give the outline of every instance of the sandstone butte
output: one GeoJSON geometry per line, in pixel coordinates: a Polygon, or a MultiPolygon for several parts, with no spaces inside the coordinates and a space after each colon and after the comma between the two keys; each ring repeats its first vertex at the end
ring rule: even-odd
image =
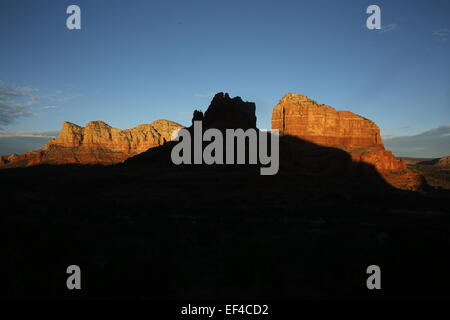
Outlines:
{"type": "Polygon", "coordinates": [[[321,146],[337,148],[346,151],[354,162],[363,162],[374,166],[386,181],[397,188],[416,190],[424,183],[423,177],[408,169],[405,161],[396,159],[394,155],[384,147],[378,126],[372,121],[348,111],[338,111],[329,106],[319,104],[305,96],[299,94],[287,93],[273,110],[272,117],[272,129],[280,129],[280,135],[292,136],[321,146]]]}
{"type": "Polygon", "coordinates": [[[84,128],[69,122],[64,122],[61,130],[57,138],[50,140],[43,149],[38,150],[19,155],[4,156],[0,158],[0,166],[5,167],[21,167],[42,164],[113,164],[122,162],[128,158],[145,151],[150,148],[159,146],[170,140],[173,131],[183,127],[179,124],[168,120],[158,120],[150,124],[143,124],[130,129],[121,130],[112,127],[102,121],[93,121],[88,123],[84,128]]]}

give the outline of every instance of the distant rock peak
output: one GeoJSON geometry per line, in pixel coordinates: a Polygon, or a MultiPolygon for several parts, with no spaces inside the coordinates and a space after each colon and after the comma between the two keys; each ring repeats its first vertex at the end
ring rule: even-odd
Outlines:
{"type": "Polygon", "coordinates": [[[244,102],[239,96],[231,98],[228,93],[219,92],[215,95],[205,113],[201,115],[199,110],[194,111],[193,117],[193,121],[203,121],[203,128],[216,128],[220,129],[231,128],[240,128],[245,129],[252,128],[256,128],[256,105],[252,102],[244,102]]]}

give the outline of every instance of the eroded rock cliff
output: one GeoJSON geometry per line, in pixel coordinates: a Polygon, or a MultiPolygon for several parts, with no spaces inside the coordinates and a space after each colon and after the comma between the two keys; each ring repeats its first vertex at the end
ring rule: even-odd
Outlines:
{"type": "Polygon", "coordinates": [[[272,129],[279,129],[283,134],[300,137],[310,142],[326,146],[343,146],[351,148],[362,148],[382,145],[382,140],[380,135],[380,131],[376,124],[369,120],[348,111],[338,111],[326,105],[319,104],[305,96],[298,94],[289,93],[285,95],[274,109],[272,115],[272,129]]]}
{"type": "Polygon", "coordinates": [[[374,166],[391,185],[405,189],[417,189],[423,182],[423,177],[407,169],[406,164],[403,160],[398,160],[390,151],[385,149],[381,139],[380,130],[374,122],[348,111],[338,111],[329,106],[318,103],[301,94],[288,93],[282,98],[274,109],[272,115],[272,129],[279,129],[282,136],[290,136],[322,146],[336,148],[346,151],[356,163],[363,162],[374,166]]]}
{"type": "Polygon", "coordinates": [[[170,140],[173,131],[182,128],[181,124],[166,120],[159,120],[149,124],[143,124],[131,129],[120,130],[112,127],[102,121],[97,121],[89,122],[84,128],[69,122],[64,122],[61,130],[57,138],[49,141],[45,148],[19,155],[12,155],[0,158],[0,165],[4,167],[12,167],[29,166],[39,164],[68,164],[72,163],[83,164],[112,164],[122,162],[130,157],[154,147],[159,146],[170,140]]]}

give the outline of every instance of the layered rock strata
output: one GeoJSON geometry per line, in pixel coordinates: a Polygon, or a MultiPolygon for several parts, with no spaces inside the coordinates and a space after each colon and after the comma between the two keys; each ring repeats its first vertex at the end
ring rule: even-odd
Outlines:
{"type": "Polygon", "coordinates": [[[284,96],[273,110],[272,117],[272,129],[278,129],[281,135],[294,137],[320,146],[336,148],[346,151],[354,162],[363,162],[374,166],[388,182],[397,187],[405,189],[414,189],[422,184],[422,177],[407,169],[405,161],[397,159],[390,151],[385,149],[381,137],[379,127],[372,121],[349,111],[338,111],[331,107],[316,102],[303,95],[291,93],[284,96]]]}
{"type": "Polygon", "coordinates": [[[166,142],[171,140],[172,132],[183,127],[180,124],[166,120],[159,120],[149,124],[143,124],[131,129],[120,130],[112,127],[102,121],[97,121],[89,122],[84,128],[69,122],[64,122],[61,130],[57,138],[50,140],[44,148],[20,155],[3,156],[0,160],[0,166],[7,167],[16,167],[29,166],[39,164],[112,164],[122,162],[128,158],[154,147],[162,145],[166,142]]]}

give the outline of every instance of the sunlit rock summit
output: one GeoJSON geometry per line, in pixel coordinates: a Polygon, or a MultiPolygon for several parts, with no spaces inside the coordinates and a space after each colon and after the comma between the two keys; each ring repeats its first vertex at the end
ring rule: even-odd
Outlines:
{"type": "Polygon", "coordinates": [[[69,122],[64,122],[61,130],[57,138],[49,141],[45,148],[19,155],[11,155],[6,157],[2,157],[0,165],[7,167],[29,166],[39,164],[112,164],[122,162],[132,156],[147,150],[147,149],[159,146],[170,140],[173,131],[182,128],[181,124],[166,120],[159,120],[149,124],[143,124],[131,129],[120,130],[112,127],[102,121],[95,121],[89,122],[84,128],[69,122]]]}

